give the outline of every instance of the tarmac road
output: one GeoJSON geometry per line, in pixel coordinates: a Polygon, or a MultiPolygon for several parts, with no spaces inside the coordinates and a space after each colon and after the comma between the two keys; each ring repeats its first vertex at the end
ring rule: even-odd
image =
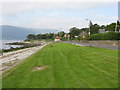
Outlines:
{"type": "Polygon", "coordinates": [[[115,50],[120,50],[120,46],[118,47],[119,46],[114,46],[102,45],[98,45],[86,44],[81,43],[83,44],[79,43],[77,43],[68,41],[64,41],[65,43],[69,43],[74,44],[80,46],[90,46],[100,48],[110,49],[115,50]]]}

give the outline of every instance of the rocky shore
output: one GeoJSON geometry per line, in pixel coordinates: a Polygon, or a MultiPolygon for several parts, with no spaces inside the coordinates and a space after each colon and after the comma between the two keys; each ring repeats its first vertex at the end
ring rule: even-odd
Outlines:
{"type": "Polygon", "coordinates": [[[36,52],[45,46],[49,44],[50,43],[42,43],[40,46],[32,47],[19,50],[11,52],[3,53],[4,54],[0,56],[0,61],[2,62],[2,66],[1,64],[0,69],[1,73],[8,70],[21,62],[21,61],[30,56],[34,53],[36,52]]]}

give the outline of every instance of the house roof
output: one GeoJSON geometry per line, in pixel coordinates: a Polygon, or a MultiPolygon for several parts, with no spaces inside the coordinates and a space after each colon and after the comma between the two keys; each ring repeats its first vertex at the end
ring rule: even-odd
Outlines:
{"type": "Polygon", "coordinates": [[[54,39],[60,39],[57,35],[54,39]]]}

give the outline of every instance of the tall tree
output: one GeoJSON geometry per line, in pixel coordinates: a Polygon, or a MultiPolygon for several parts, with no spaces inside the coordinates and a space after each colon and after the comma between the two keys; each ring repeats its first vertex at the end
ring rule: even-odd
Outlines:
{"type": "Polygon", "coordinates": [[[107,26],[103,25],[99,28],[101,29],[105,29],[106,27],[107,26]]]}
{"type": "Polygon", "coordinates": [[[82,28],[81,27],[80,32],[84,32],[83,31],[88,33],[89,32],[89,28],[82,28]]]}
{"type": "Polygon", "coordinates": [[[59,33],[58,31],[58,36],[62,38],[63,38],[63,37],[65,33],[64,31],[60,31],[59,33]]]}
{"type": "Polygon", "coordinates": [[[36,39],[36,35],[32,34],[29,34],[27,37],[28,40],[36,40],[37,38],[36,39]]]}
{"type": "Polygon", "coordinates": [[[49,39],[53,39],[54,33],[49,33],[49,39]]]}
{"type": "Polygon", "coordinates": [[[108,31],[115,31],[116,23],[112,23],[108,25],[107,25],[105,29],[108,31]]]}
{"type": "Polygon", "coordinates": [[[79,35],[80,33],[80,29],[79,29],[75,27],[74,27],[69,30],[70,32],[69,31],[71,38],[75,38],[74,37],[79,35]]]}
{"type": "Polygon", "coordinates": [[[90,34],[100,33],[99,32],[100,26],[97,24],[95,24],[91,26],[90,29],[90,34]]]}

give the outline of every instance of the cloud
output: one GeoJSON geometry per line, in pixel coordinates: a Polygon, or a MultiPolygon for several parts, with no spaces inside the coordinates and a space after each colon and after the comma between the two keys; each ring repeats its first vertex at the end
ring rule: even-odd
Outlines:
{"type": "MultiPolygon", "coordinates": [[[[41,28],[45,29],[43,28],[53,29],[62,30],[66,32],[68,32],[70,28],[75,27],[80,28],[89,27],[88,24],[89,26],[89,22],[84,19],[86,18],[79,18],[75,17],[71,18],[55,17],[54,19],[54,15],[49,17],[44,16],[40,16],[34,17],[31,19],[29,19],[25,22],[17,22],[13,20],[14,21],[10,22],[6,20],[8,22],[5,22],[6,24],[20,26],[20,27],[33,28],[41,28]]],[[[107,17],[103,15],[99,15],[93,18],[91,18],[92,23],[94,24],[96,23],[100,25],[106,25],[111,23],[117,20],[117,17],[107,17]]]]}
{"type": "MultiPolygon", "coordinates": [[[[45,28],[54,29],[58,29],[63,28],[61,29],[67,32],[71,27],[83,28],[81,27],[88,27],[88,21],[85,21],[86,17],[87,18],[91,19],[93,23],[104,24],[110,23],[111,22],[116,21],[117,16],[108,16],[104,15],[105,13],[101,14],[103,15],[98,15],[99,13],[96,14],[96,11],[92,12],[91,10],[95,9],[96,8],[102,8],[108,6],[114,5],[117,3],[107,3],[99,2],[101,3],[91,2],[58,2],[42,2],[38,3],[34,2],[8,2],[10,3],[6,2],[8,3],[2,3],[2,13],[0,13],[1,17],[4,16],[4,22],[1,23],[3,24],[14,25],[23,27],[34,28],[45,28]],[[83,13],[86,12],[88,13],[83,13]]],[[[2,20],[0,18],[0,24],[2,20]]]]}
{"type": "MultiPolygon", "coordinates": [[[[58,29],[62,28],[64,31],[68,31],[71,27],[75,27],[79,28],[88,27],[89,23],[88,21],[87,21],[83,18],[61,18],[57,17],[59,18],[56,18],[52,17],[54,18],[42,17],[38,17],[34,18],[33,22],[34,22],[31,26],[31,27],[42,28],[58,29]]],[[[112,23],[113,21],[117,21],[117,17],[107,17],[103,15],[99,16],[97,16],[93,18],[92,17],[92,22],[95,24],[96,23],[100,25],[106,25],[112,23]]]]}
{"type": "Polygon", "coordinates": [[[86,21],[84,20],[86,19],[80,18],[66,18],[58,17],[54,18],[54,16],[49,17],[43,16],[42,17],[40,16],[36,17],[32,17],[34,18],[28,20],[25,22],[17,22],[13,20],[12,21],[6,20],[5,20],[4,24],[7,25],[5,24],[9,25],[13,25],[22,27],[31,28],[37,28],[46,29],[44,28],[52,29],[63,30],[67,32],[70,28],[75,27],[79,28],[88,26],[88,22],[86,21]]]}
{"type": "Polygon", "coordinates": [[[56,2],[38,2],[40,3],[34,2],[3,2],[2,5],[2,13],[0,13],[4,15],[5,13],[6,15],[20,13],[32,10],[39,9],[44,9],[44,10],[52,8],[62,8],[66,10],[66,9],[69,10],[73,9],[76,10],[76,9],[79,10],[85,10],[98,7],[102,6],[111,5],[115,3],[108,3],[98,2],[100,3],[96,2],[58,2],[60,3],[56,2]]]}
{"type": "MultiPolygon", "coordinates": [[[[9,0],[9,2],[118,2],[120,0],[9,0]]],[[[0,2],[8,2],[8,0],[1,0],[0,2]]]]}
{"type": "MultiPolygon", "coordinates": [[[[86,21],[84,20],[86,19],[80,18],[63,18],[57,17],[59,18],[55,17],[57,18],[51,17],[53,18],[45,17],[35,17],[33,21],[31,22],[35,22],[30,24],[32,25],[28,26],[32,28],[32,27],[39,28],[43,28],[56,29],[60,30],[61,27],[62,29],[63,30],[67,32],[70,28],[75,27],[79,28],[88,26],[88,22],[86,21]]],[[[27,25],[26,27],[28,27],[27,25]]]]}
{"type": "Polygon", "coordinates": [[[100,25],[106,25],[117,21],[118,19],[118,17],[116,16],[108,16],[110,17],[103,15],[98,15],[93,18],[92,19],[92,20],[94,23],[98,23],[100,25]]]}

